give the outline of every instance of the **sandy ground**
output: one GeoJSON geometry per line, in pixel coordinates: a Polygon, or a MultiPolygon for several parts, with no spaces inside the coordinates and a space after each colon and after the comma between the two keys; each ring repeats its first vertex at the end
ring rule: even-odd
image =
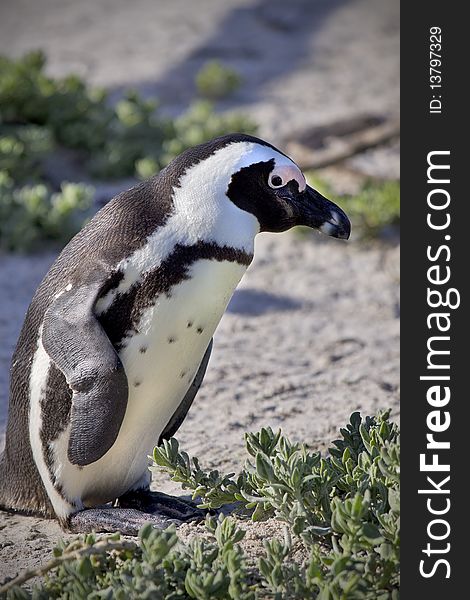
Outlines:
{"type": "MultiPolygon", "coordinates": [[[[259,121],[262,136],[277,143],[301,128],[365,111],[393,114],[398,112],[398,2],[388,0],[327,1],[295,0],[286,12],[285,3],[274,0],[199,0],[195,3],[110,0],[96,2],[4,0],[0,20],[0,52],[18,55],[30,48],[43,47],[50,58],[49,69],[54,75],[76,70],[93,83],[112,86],[117,92],[130,83],[150,94],[158,93],[167,112],[182,110],[194,92],[189,82],[201,64],[215,56],[240,70],[245,76],[245,86],[221,108],[240,107],[259,121]]],[[[205,381],[191,411],[177,436],[185,450],[200,457],[203,466],[236,471],[243,461],[243,432],[269,425],[282,428],[287,435],[324,449],[355,409],[368,414],[389,406],[398,419],[399,247],[377,243],[367,246],[355,241],[345,243],[319,236],[302,238],[296,233],[258,236],[256,256],[220,324],[205,381]]],[[[55,257],[51,254],[24,257],[0,254],[0,437],[4,430],[7,407],[8,366],[27,306],[35,289],[55,257]]],[[[42,563],[62,533],[54,522],[0,513],[0,581],[28,566],[42,563]]],[[[398,175],[398,154],[396,145],[351,160],[349,165],[382,176],[398,175]]],[[[250,537],[250,548],[270,532],[258,524],[250,537]]],[[[153,485],[169,493],[179,490],[159,476],[153,485]]]]}

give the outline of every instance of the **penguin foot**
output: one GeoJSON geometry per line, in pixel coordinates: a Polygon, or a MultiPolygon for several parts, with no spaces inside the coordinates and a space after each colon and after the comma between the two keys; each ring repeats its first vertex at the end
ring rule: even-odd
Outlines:
{"type": "Polygon", "coordinates": [[[118,499],[118,506],[123,508],[132,509],[136,509],[150,515],[156,515],[184,522],[195,520],[203,520],[206,515],[206,511],[199,509],[191,502],[159,492],[153,492],[147,489],[141,489],[128,492],[118,499]]]}
{"type": "Polygon", "coordinates": [[[164,529],[173,524],[180,525],[183,521],[160,514],[150,514],[131,508],[123,508],[103,507],[85,509],[70,516],[67,523],[67,529],[73,533],[81,533],[100,532],[113,533],[117,531],[124,535],[129,535],[133,536],[137,535],[142,526],[149,523],[155,528],[164,529]]]}

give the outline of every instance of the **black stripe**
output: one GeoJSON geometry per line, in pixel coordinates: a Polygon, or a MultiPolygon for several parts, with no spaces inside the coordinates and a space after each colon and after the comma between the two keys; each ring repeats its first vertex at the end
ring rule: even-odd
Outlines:
{"type": "Polygon", "coordinates": [[[65,430],[69,423],[72,400],[72,392],[67,383],[65,377],[61,371],[51,362],[47,378],[46,393],[43,394],[40,401],[42,423],[40,434],[44,459],[53,484],[57,492],[65,498],[61,485],[57,482],[54,470],[54,458],[52,449],[49,444],[58,438],[61,433],[65,430]]]}
{"type": "Polygon", "coordinates": [[[124,293],[118,294],[108,309],[98,317],[100,322],[114,346],[119,349],[124,338],[137,331],[138,324],[145,309],[154,304],[157,298],[162,294],[171,295],[171,289],[183,281],[189,279],[189,268],[193,263],[204,259],[234,262],[247,266],[251,263],[253,256],[241,250],[226,246],[220,246],[215,243],[200,242],[191,246],[176,245],[174,251],[160,266],[146,274],[142,281],[137,283],[124,293]]]}
{"type": "Polygon", "coordinates": [[[40,433],[41,440],[44,447],[54,440],[65,430],[69,423],[69,418],[71,406],[72,392],[67,383],[65,377],[55,364],[51,362],[47,378],[46,393],[43,393],[40,403],[42,421],[42,425],[40,433]]]}

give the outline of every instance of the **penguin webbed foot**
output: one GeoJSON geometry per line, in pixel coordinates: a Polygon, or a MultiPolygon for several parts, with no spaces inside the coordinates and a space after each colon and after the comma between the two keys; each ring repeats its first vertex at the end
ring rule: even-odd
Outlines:
{"type": "Polygon", "coordinates": [[[164,529],[173,524],[180,525],[182,521],[162,515],[156,514],[150,514],[131,508],[99,507],[101,508],[91,508],[80,511],[70,516],[66,525],[66,529],[72,533],[89,533],[93,532],[112,533],[118,531],[124,535],[136,536],[141,528],[146,524],[150,523],[154,527],[160,529],[164,529]]]}
{"type": "Polygon", "coordinates": [[[119,498],[117,505],[122,508],[135,509],[146,514],[155,515],[162,518],[173,519],[182,522],[186,522],[194,520],[203,520],[206,515],[206,511],[199,509],[190,501],[175,497],[159,492],[154,492],[147,489],[140,489],[128,492],[119,498]]]}
{"type": "Polygon", "coordinates": [[[155,528],[164,529],[172,524],[179,525],[185,522],[205,519],[206,512],[199,509],[191,502],[165,494],[144,489],[126,493],[118,499],[116,507],[107,506],[94,508],[88,508],[73,514],[68,518],[65,528],[72,533],[87,533],[94,532],[113,533],[118,531],[122,534],[135,536],[144,525],[149,523],[155,528]]]}

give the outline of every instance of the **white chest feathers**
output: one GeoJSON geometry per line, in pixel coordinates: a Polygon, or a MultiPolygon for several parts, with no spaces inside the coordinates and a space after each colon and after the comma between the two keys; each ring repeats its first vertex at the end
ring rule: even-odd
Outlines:
{"type": "Polygon", "coordinates": [[[67,458],[68,429],[52,444],[56,458],[56,475],[67,498],[75,499],[75,503],[87,505],[111,500],[148,478],[148,457],[160,435],[184,397],[195,376],[210,341],[236,286],[247,268],[236,262],[208,260],[194,262],[188,269],[188,277],[172,288],[170,298],[162,293],[142,313],[134,334],[125,338],[119,354],[125,369],[129,386],[128,406],[119,434],[112,448],[98,461],[82,468],[70,464],[67,458]]]}
{"type": "MultiPolygon", "coordinates": [[[[207,260],[200,260],[189,268],[189,278],[182,281],[171,289],[171,296],[160,295],[154,304],[144,311],[137,327],[138,333],[125,339],[120,354],[128,379],[129,387],[129,403],[121,433],[132,438],[135,430],[141,429],[141,424],[151,423],[148,443],[152,445],[171,417],[195,376],[204,354],[232,294],[247,267],[234,262],[207,260]]],[[[143,430],[135,438],[136,444],[141,445],[143,441],[143,430]]]]}

